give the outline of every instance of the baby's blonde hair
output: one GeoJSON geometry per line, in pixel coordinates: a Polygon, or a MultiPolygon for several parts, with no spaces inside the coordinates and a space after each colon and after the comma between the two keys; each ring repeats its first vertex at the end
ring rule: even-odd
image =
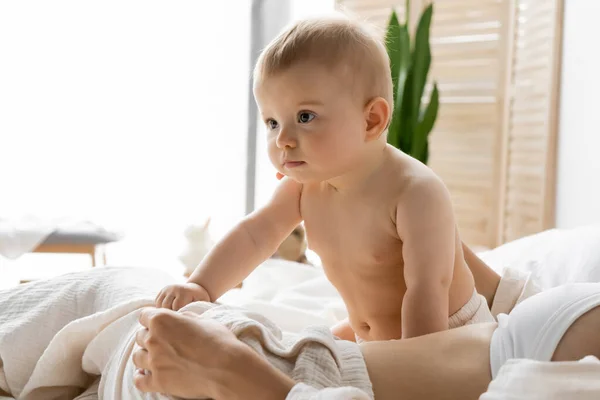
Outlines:
{"type": "Polygon", "coordinates": [[[366,23],[342,14],[336,14],[332,16],[305,19],[295,22],[285,29],[264,49],[259,58],[254,71],[254,82],[258,82],[283,71],[299,62],[311,62],[330,69],[346,68],[349,76],[355,81],[353,86],[364,94],[366,101],[379,96],[385,99],[393,110],[393,88],[388,55],[384,44],[373,28],[366,23]]]}

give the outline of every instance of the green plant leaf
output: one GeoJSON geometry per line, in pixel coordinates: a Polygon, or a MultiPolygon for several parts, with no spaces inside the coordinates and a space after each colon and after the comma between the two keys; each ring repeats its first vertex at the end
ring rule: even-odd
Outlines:
{"type": "Polygon", "coordinates": [[[400,120],[401,116],[400,107],[395,106],[392,113],[392,118],[389,125],[388,129],[388,133],[387,142],[391,145],[399,149],[401,149],[399,140],[400,136],[400,120]]]}
{"type": "Polygon", "coordinates": [[[386,48],[390,61],[390,67],[393,86],[393,94],[392,117],[388,131],[388,143],[397,148],[401,148],[400,135],[401,106],[410,60],[410,40],[407,25],[400,25],[396,12],[392,11],[386,34],[386,48]]]}
{"type": "Polygon", "coordinates": [[[410,38],[407,25],[400,26],[398,41],[399,45],[399,66],[397,78],[397,87],[394,88],[394,108],[402,104],[408,72],[409,72],[411,59],[410,54],[410,38]]]}
{"type": "Polygon", "coordinates": [[[388,143],[402,151],[426,163],[428,159],[429,150],[428,137],[436,121],[439,105],[439,92],[435,82],[429,104],[423,110],[421,104],[431,65],[431,51],[429,41],[429,34],[433,12],[433,4],[429,5],[420,16],[415,35],[415,40],[411,43],[409,28],[410,18],[410,0],[406,0],[406,20],[404,24],[399,23],[396,12],[392,12],[386,34],[386,46],[390,60],[390,66],[394,88],[394,102],[391,121],[388,130],[388,143]]]}
{"type": "Polygon", "coordinates": [[[397,120],[392,119],[389,126],[388,130],[387,143],[395,147],[395,148],[399,148],[398,137],[398,135],[397,120]]]}
{"type": "Polygon", "coordinates": [[[398,106],[398,114],[399,128],[398,137],[399,149],[408,154],[410,154],[416,125],[416,118],[413,118],[412,91],[413,87],[412,83],[413,79],[413,66],[411,65],[408,70],[401,102],[398,106]]]}
{"type": "Polygon", "coordinates": [[[416,128],[410,154],[424,163],[427,163],[428,157],[428,137],[434,126],[437,117],[439,106],[439,93],[437,84],[435,81],[429,102],[416,128]]]}
{"type": "Polygon", "coordinates": [[[400,35],[401,27],[396,12],[393,10],[386,30],[385,43],[390,62],[391,75],[393,84],[393,99],[396,104],[396,94],[398,86],[398,77],[402,62],[401,46],[400,39],[401,33],[400,35]]]}
{"type": "Polygon", "coordinates": [[[394,141],[394,146],[405,152],[409,149],[410,142],[406,136],[406,127],[403,127],[406,116],[404,111],[407,107],[405,98],[405,94],[407,87],[407,82],[410,65],[410,41],[407,27],[404,24],[399,31],[399,39],[401,58],[400,68],[398,69],[397,84],[394,95],[394,101],[392,117],[392,121],[388,135],[391,134],[394,141]]]}
{"type": "Polygon", "coordinates": [[[411,98],[412,102],[411,116],[415,126],[417,125],[420,111],[420,106],[430,67],[431,61],[431,54],[429,40],[429,35],[431,22],[433,11],[433,4],[430,4],[424,11],[420,18],[415,36],[415,40],[412,57],[411,68],[413,74],[411,98]]]}

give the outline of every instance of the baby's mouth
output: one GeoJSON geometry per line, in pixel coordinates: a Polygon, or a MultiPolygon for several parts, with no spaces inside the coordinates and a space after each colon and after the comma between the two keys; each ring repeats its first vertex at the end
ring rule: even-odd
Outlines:
{"type": "Polygon", "coordinates": [[[301,161],[287,161],[283,163],[283,166],[288,169],[291,169],[296,168],[305,164],[305,162],[301,161]]]}

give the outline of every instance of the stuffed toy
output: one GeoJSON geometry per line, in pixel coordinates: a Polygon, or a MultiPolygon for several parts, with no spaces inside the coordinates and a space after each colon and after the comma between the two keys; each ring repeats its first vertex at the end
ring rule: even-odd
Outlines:
{"type": "Polygon", "coordinates": [[[209,227],[211,218],[207,218],[204,222],[189,225],[184,231],[184,235],[187,241],[185,249],[179,257],[179,259],[185,268],[184,274],[188,278],[201,261],[208,253],[215,244],[211,237],[209,227]]]}
{"type": "MultiPolygon", "coordinates": [[[[210,217],[203,222],[198,224],[191,224],[185,229],[184,234],[187,242],[186,247],[179,257],[179,259],[185,268],[184,275],[188,278],[201,261],[208,253],[215,244],[210,234],[210,217]]],[[[298,225],[293,231],[281,244],[272,258],[282,259],[311,265],[306,256],[307,244],[305,230],[302,225],[298,225]]]]}
{"type": "Polygon", "coordinates": [[[305,229],[304,229],[303,225],[298,225],[286,239],[282,242],[277,251],[272,257],[306,264],[310,264],[306,256],[307,245],[305,229]]]}

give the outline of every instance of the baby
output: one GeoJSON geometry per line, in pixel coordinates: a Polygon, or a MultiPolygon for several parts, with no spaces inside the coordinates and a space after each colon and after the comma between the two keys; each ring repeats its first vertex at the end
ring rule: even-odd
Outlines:
{"type": "Polygon", "coordinates": [[[391,116],[393,100],[389,61],[384,44],[362,24],[344,17],[305,19],[286,29],[263,51],[256,65],[254,93],[266,128],[269,158],[282,179],[269,203],[246,217],[217,244],[191,275],[187,283],[167,286],[157,296],[155,305],[176,310],[193,301],[215,301],[225,292],[238,284],[262,262],[271,256],[295,227],[304,220],[309,246],[320,256],[326,275],[344,300],[350,318],[332,329],[340,338],[370,341],[409,338],[476,322],[493,321],[485,299],[475,291],[473,275],[466,264],[449,194],[444,184],[427,166],[387,144],[386,135],[391,116]]]}

